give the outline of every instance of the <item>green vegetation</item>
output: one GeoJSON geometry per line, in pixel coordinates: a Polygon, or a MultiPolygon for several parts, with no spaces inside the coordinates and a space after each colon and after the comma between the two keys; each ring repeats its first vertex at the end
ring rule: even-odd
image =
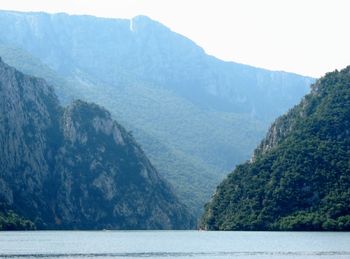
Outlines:
{"type": "Polygon", "coordinates": [[[256,150],[253,160],[237,167],[218,187],[213,199],[206,206],[202,221],[202,227],[212,230],[350,230],[350,66],[340,72],[336,71],[328,74],[313,85],[312,93],[306,96],[301,103],[276,121],[272,126],[266,138],[256,150]]]}
{"type": "Polygon", "coordinates": [[[9,211],[5,213],[0,213],[0,230],[35,230],[36,228],[34,223],[33,222],[22,217],[12,211],[9,211]]]}

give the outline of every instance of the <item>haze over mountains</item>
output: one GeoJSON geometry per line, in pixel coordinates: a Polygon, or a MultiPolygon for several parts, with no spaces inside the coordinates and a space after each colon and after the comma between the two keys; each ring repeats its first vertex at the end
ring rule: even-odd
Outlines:
{"type": "Polygon", "coordinates": [[[44,78],[54,86],[61,101],[66,103],[75,98],[93,101],[107,108],[128,130],[132,130],[135,137],[157,169],[174,187],[181,200],[198,215],[203,204],[208,200],[216,185],[234,165],[247,159],[272,120],[285,112],[295,104],[306,94],[314,79],[284,72],[275,72],[230,62],[224,62],[206,54],[202,49],[189,39],[171,31],[163,25],[144,16],[138,16],[131,20],[99,18],[90,16],[70,16],[65,14],[25,13],[0,11],[0,54],[5,61],[23,71],[44,78]]]}
{"type": "Polygon", "coordinates": [[[64,108],[60,106],[52,88],[44,80],[25,75],[6,65],[0,59],[0,211],[0,229],[33,228],[46,229],[186,229],[194,227],[194,219],[177,199],[168,183],[163,180],[130,134],[120,125],[111,119],[111,114],[99,106],[81,101],[76,101],[64,108]]]}

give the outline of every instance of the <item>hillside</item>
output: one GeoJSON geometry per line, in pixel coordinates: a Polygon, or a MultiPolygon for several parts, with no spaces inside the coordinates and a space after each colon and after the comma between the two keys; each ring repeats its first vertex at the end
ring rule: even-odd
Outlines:
{"type": "MultiPolygon", "coordinates": [[[[161,24],[144,16],[138,16],[132,19],[111,19],[88,16],[72,16],[65,14],[26,13],[2,11],[0,15],[0,41],[7,59],[3,59],[15,66],[23,64],[21,59],[13,58],[15,51],[7,51],[5,45],[24,53],[48,68],[43,76],[54,85],[61,100],[65,101],[71,97],[96,102],[111,111],[114,117],[134,133],[134,135],[161,174],[173,185],[181,200],[187,204],[197,215],[216,186],[234,165],[247,159],[272,120],[286,111],[295,104],[306,94],[313,79],[285,72],[275,72],[230,62],[225,62],[208,55],[192,41],[170,30],[161,24]],[[58,80],[64,80],[64,84],[54,82],[58,80]]],[[[25,70],[33,70],[31,66],[26,66],[25,70]]]]}
{"type": "Polygon", "coordinates": [[[185,207],[177,199],[168,183],[163,180],[129,132],[112,119],[109,112],[95,104],[77,101],[66,107],[60,106],[54,91],[44,80],[25,75],[0,61],[0,211],[0,229],[169,229],[187,229],[194,226],[194,220],[185,207]]]}
{"type": "Polygon", "coordinates": [[[316,82],[312,87],[312,92],[303,99],[301,103],[273,123],[266,137],[255,151],[252,160],[238,166],[218,187],[211,201],[206,206],[204,215],[202,219],[202,227],[211,230],[350,230],[350,102],[350,66],[343,70],[330,73],[316,82]]]}

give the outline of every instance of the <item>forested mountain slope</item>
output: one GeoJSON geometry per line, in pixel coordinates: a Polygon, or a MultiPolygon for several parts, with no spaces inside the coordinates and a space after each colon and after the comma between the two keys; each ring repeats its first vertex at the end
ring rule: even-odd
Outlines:
{"type": "Polygon", "coordinates": [[[312,87],[312,92],[303,99],[301,103],[273,123],[266,137],[255,151],[254,157],[250,161],[240,165],[220,184],[210,203],[206,205],[205,213],[202,219],[202,227],[212,230],[350,230],[350,66],[343,70],[330,73],[316,82],[312,87]]]}

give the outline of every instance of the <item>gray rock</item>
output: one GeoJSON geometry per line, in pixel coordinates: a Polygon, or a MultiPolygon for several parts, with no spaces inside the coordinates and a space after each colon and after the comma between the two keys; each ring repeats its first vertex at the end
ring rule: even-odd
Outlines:
{"type": "Polygon", "coordinates": [[[184,206],[178,201],[171,188],[160,176],[130,134],[120,125],[112,119],[109,112],[97,105],[80,101],[76,101],[64,109],[60,106],[52,88],[40,79],[25,75],[0,62],[0,212],[12,211],[37,223],[37,228],[46,229],[182,229],[194,227],[194,222],[184,206]]]}

